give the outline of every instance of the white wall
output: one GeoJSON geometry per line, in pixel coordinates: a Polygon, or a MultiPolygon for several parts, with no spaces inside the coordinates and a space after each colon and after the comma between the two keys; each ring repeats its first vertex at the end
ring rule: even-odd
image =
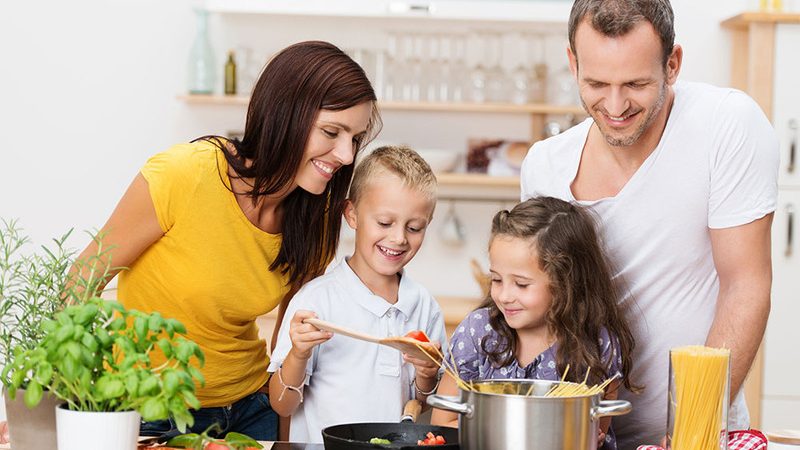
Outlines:
{"type": "MultiPolygon", "coordinates": [[[[72,227],[81,230],[100,228],[146,157],[172,144],[210,133],[221,133],[242,128],[244,108],[189,106],[174,98],[183,92],[188,53],[195,32],[190,0],[115,0],[29,1],[1,2],[0,13],[0,218],[18,218],[36,243],[42,243],[72,227]]],[[[263,17],[215,17],[212,26],[220,62],[227,47],[249,45],[260,58],[294,40],[313,38],[328,39],[343,47],[363,45],[361,35],[383,40],[382,29],[408,25],[387,22],[322,18],[284,18],[280,21],[263,17]]],[[[752,5],[750,0],[674,0],[678,42],[685,47],[683,78],[724,85],[728,83],[729,36],[719,28],[719,21],[752,5]]],[[[456,207],[467,226],[468,244],[458,249],[436,242],[436,222],[426,245],[408,270],[436,295],[475,295],[479,292],[469,273],[468,258],[485,258],[485,242],[492,213],[504,205],[464,203],[456,207]]],[[[473,136],[528,137],[528,118],[521,116],[442,115],[387,112],[382,140],[405,142],[418,147],[463,146],[467,128],[473,136]]],[[[88,239],[83,235],[73,240],[74,247],[82,247],[88,239]]],[[[440,218],[448,205],[441,205],[436,214],[440,218]]],[[[421,29],[434,25],[428,21],[421,29]]]]}

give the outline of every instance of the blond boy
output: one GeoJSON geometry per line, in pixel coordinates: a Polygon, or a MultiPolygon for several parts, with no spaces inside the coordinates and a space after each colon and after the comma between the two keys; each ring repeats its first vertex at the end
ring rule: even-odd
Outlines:
{"type": "Polygon", "coordinates": [[[438,367],[431,362],[411,358],[391,348],[328,333],[302,321],[307,318],[315,317],[375,336],[401,336],[412,330],[423,330],[433,342],[445,343],[445,330],[442,315],[437,303],[425,289],[411,280],[402,269],[419,250],[434,211],[436,195],[436,179],[427,163],[414,151],[405,147],[381,147],[371,153],[356,167],[345,211],[345,220],[355,231],[355,249],[353,254],[324,275],[310,282],[299,291],[290,303],[284,318],[269,368],[273,375],[270,381],[270,401],[274,410],[283,417],[292,415],[290,440],[302,442],[322,442],[321,429],[336,424],[354,422],[390,422],[399,420],[405,401],[415,398],[423,400],[438,386],[438,367]]]}

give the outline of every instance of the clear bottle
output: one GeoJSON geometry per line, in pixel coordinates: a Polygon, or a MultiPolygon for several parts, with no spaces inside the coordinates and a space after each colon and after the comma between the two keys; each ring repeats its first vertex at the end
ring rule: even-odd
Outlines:
{"type": "Polygon", "coordinates": [[[233,50],[229,50],[227,60],[225,66],[224,91],[226,95],[237,95],[237,69],[233,50]]]}
{"type": "Polygon", "coordinates": [[[197,28],[197,33],[190,54],[188,69],[188,90],[190,94],[212,94],[214,90],[216,65],[214,61],[214,56],[208,34],[208,10],[195,8],[197,28]]]}

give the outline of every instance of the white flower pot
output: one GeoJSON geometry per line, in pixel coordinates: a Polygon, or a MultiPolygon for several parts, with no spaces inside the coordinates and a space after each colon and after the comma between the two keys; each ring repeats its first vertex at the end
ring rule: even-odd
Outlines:
{"type": "Polygon", "coordinates": [[[56,408],[56,421],[58,450],[136,450],[141,418],[137,411],[119,412],[91,412],[73,411],[66,409],[66,405],[62,405],[56,408]]]}

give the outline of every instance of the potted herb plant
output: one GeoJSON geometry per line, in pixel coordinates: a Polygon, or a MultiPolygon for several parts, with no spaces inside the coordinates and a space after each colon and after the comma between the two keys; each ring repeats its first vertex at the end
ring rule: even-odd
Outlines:
{"type": "MultiPolygon", "coordinates": [[[[200,408],[194,393],[194,381],[202,382],[202,374],[189,361],[203,363],[203,355],[196,344],[184,338],[185,328],[177,320],[162,318],[157,312],[150,314],[125,309],[120,303],[96,297],[112,270],[110,249],[103,245],[101,236],[92,236],[99,246],[95,254],[77,261],[71,260],[74,252],[64,249],[69,233],[55,240],[55,248],[42,247],[43,252],[24,254],[19,250],[28,242],[13,222],[3,221],[4,228],[0,234],[0,308],[2,327],[0,331],[0,348],[5,366],[0,377],[7,390],[7,398],[17,404],[17,395],[23,387],[22,400],[27,407],[32,408],[50,398],[66,403],[60,410],[50,405],[44,410],[55,411],[56,422],[65,426],[50,426],[57,431],[58,449],[89,448],[94,439],[102,449],[135,449],[139,426],[139,415],[147,420],[173,418],[181,430],[194,421],[188,407],[200,408]],[[129,438],[104,444],[103,435],[108,434],[112,439],[125,434],[123,430],[97,422],[123,416],[129,438]],[[90,416],[88,429],[69,422],[74,414],[90,416]],[[162,362],[155,366],[150,357],[160,352],[162,362]],[[73,430],[78,437],[68,436],[73,430]]],[[[25,450],[19,441],[25,420],[16,420],[8,414],[13,448],[25,450]]],[[[55,448],[56,443],[49,444],[41,438],[43,427],[34,428],[35,438],[30,448],[55,448]]]]}
{"type": "MultiPolygon", "coordinates": [[[[29,240],[15,222],[3,220],[0,229],[0,360],[5,364],[12,359],[14,350],[21,351],[32,349],[45,336],[39,325],[44,320],[53,317],[56,312],[64,307],[67,300],[64,294],[67,289],[70,268],[74,251],[66,249],[66,242],[72,230],[53,240],[49,246],[42,246],[36,251],[28,251],[29,240]]],[[[14,450],[30,450],[56,447],[55,408],[58,399],[45,394],[39,406],[29,409],[22,402],[29,379],[27,375],[18,375],[22,379],[15,386],[20,389],[4,393],[5,405],[14,450]]],[[[2,382],[6,388],[10,386],[10,379],[2,376],[2,382]]]]}
{"type": "Polygon", "coordinates": [[[195,381],[202,382],[202,374],[192,363],[196,360],[202,365],[203,355],[198,345],[180,335],[186,332],[184,326],[176,320],[164,318],[157,312],[148,314],[135,310],[127,310],[118,302],[93,296],[84,302],[68,306],[40,325],[45,337],[33,348],[15,352],[11,362],[4,371],[11,371],[11,387],[21,386],[25,373],[29,376],[25,403],[31,405],[38,403],[45,388],[65,404],[56,409],[58,450],[116,449],[121,450],[135,450],[141,418],[150,421],[172,417],[181,431],[194,422],[188,407],[199,408],[200,404],[194,395],[195,381]],[[156,352],[161,352],[164,361],[154,367],[151,357],[156,352]]]}

